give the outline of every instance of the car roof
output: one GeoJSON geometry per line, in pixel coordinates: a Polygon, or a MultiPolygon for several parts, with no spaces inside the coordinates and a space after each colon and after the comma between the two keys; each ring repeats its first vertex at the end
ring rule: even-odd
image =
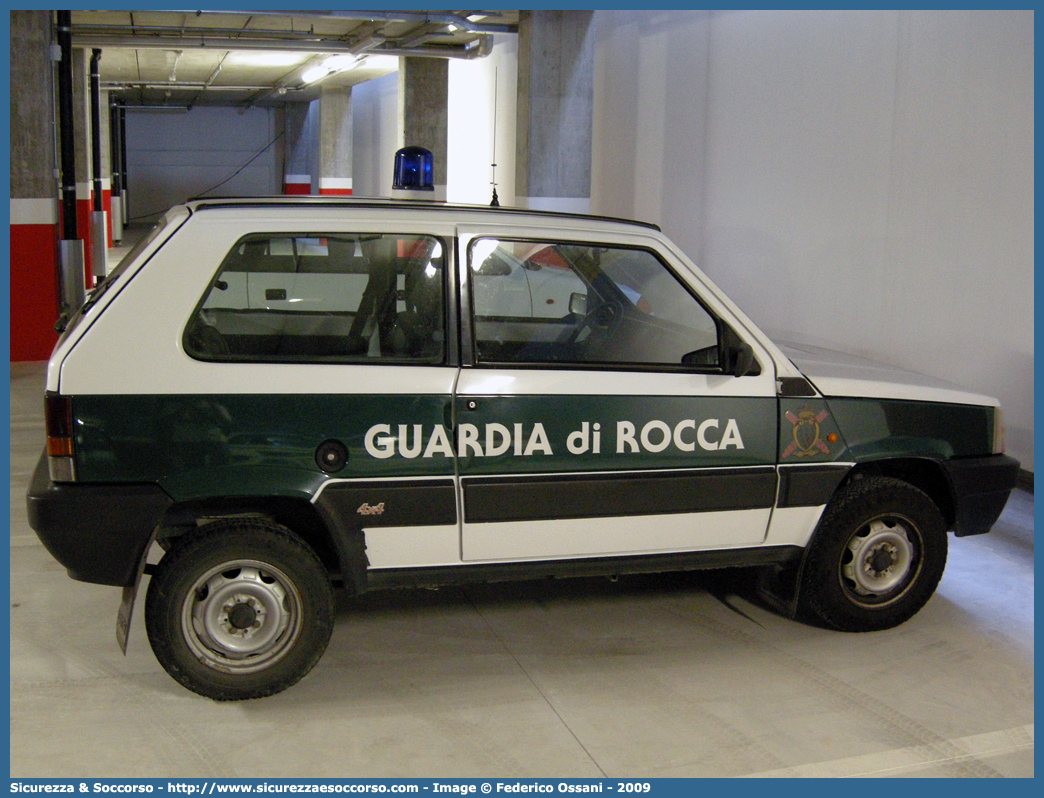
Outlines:
{"type": "Polygon", "coordinates": [[[635,226],[661,232],[660,226],[652,223],[621,218],[559,211],[537,210],[511,207],[445,203],[425,200],[409,200],[385,198],[309,196],[260,196],[256,197],[233,197],[198,199],[187,201],[186,206],[192,212],[229,208],[276,208],[301,207],[424,210],[439,214],[458,213],[480,214],[497,221],[521,221],[520,217],[528,217],[534,221],[541,219],[570,219],[635,226]]]}

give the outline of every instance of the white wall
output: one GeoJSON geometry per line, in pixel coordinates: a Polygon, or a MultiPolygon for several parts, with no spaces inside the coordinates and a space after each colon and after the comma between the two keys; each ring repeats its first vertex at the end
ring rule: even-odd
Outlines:
{"type": "MultiPolygon", "coordinates": [[[[278,133],[275,110],[259,108],[245,110],[221,107],[197,107],[187,112],[127,111],[127,157],[130,215],[132,219],[143,217],[151,219],[171,206],[183,202],[229,177],[274,139],[278,133]]],[[[208,196],[245,196],[280,194],[282,190],[282,148],[277,142],[233,179],[211,192],[208,196]]]]}
{"type": "Polygon", "coordinates": [[[398,148],[398,71],[379,78],[358,84],[352,88],[353,137],[352,174],[354,196],[371,197],[390,197],[392,190],[395,152],[398,148]]]}
{"type": "Polygon", "coordinates": [[[603,12],[597,12],[592,210],[657,221],[767,332],[863,355],[950,380],[999,397],[1005,407],[1009,452],[1033,469],[1033,12],[603,12]]]}
{"type": "Polygon", "coordinates": [[[497,164],[495,174],[499,203],[506,206],[515,204],[515,143],[517,92],[517,36],[498,36],[494,38],[494,48],[487,58],[471,60],[453,59],[449,61],[447,201],[462,203],[489,204],[492,196],[492,162],[497,164]],[[496,111],[494,115],[494,96],[496,100],[496,111]]]}

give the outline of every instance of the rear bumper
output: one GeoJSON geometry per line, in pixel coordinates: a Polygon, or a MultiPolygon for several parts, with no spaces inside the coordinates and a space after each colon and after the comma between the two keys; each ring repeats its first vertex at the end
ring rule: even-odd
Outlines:
{"type": "Polygon", "coordinates": [[[1002,512],[1010,494],[1017,484],[1020,462],[1002,454],[986,457],[950,460],[943,462],[955,499],[956,518],[954,528],[957,536],[965,536],[985,533],[989,531],[1002,512]]]}
{"type": "Polygon", "coordinates": [[[49,479],[45,452],[37,465],[26,497],[29,522],[46,548],[68,571],[71,577],[80,581],[117,586],[133,585],[141,558],[156,526],[173,501],[158,485],[124,484],[89,485],[81,484],[55,484],[49,479]]]}

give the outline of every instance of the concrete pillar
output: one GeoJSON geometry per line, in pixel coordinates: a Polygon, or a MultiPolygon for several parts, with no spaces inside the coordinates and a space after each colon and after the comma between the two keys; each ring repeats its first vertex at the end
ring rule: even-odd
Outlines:
{"type": "Polygon", "coordinates": [[[107,244],[109,248],[113,247],[112,212],[112,170],[110,141],[111,133],[110,128],[109,95],[108,90],[102,90],[100,96],[101,113],[100,118],[103,203],[103,209],[106,215],[106,232],[107,244]]]}
{"type": "Polygon", "coordinates": [[[59,315],[58,216],[54,123],[53,72],[50,50],[52,39],[52,11],[10,10],[10,17],[10,313],[10,355],[12,361],[46,360],[57,339],[53,326],[59,315]]]}
{"type": "Polygon", "coordinates": [[[77,224],[77,237],[83,241],[84,255],[85,287],[89,289],[95,285],[92,269],[93,255],[91,241],[91,212],[93,208],[92,195],[90,104],[89,79],[89,66],[90,50],[74,48],[72,52],[73,60],[73,109],[75,156],[77,224]]]}
{"type": "Polygon", "coordinates": [[[321,89],[319,101],[319,195],[352,195],[352,107],[351,88],[338,89],[321,89]]]}
{"type": "Polygon", "coordinates": [[[515,189],[517,203],[523,207],[574,212],[590,212],[591,144],[593,109],[594,45],[593,10],[576,11],[520,11],[518,43],[518,88],[515,189]]]}
{"type": "Polygon", "coordinates": [[[449,67],[446,59],[415,57],[404,57],[400,59],[399,80],[399,130],[403,133],[398,146],[418,146],[429,150],[433,156],[433,174],[434,192],[393,192],[393,195],[409,194],[436,201],[446,201],[447,171],[447,152],[449,67]]]}
{"type": "Polygon", "coordinates": [[[317,145],[317,102],[307,103],[285,103],[284,108],[285,130],[284,145],[285,159],[285,171],[283,183],[283,193],[287,195],[305,195],[317,193],[317,177],[315,165],[317,145]]]}

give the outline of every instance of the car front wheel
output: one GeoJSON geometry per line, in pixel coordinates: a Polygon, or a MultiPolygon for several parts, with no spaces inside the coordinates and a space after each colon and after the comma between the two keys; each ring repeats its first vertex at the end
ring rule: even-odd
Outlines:
{"type": "Polygon", "coordinates": [[[177,541],[160,562],[150,584],[146,601],[145,620],[150,643],[160,663],[173,678],[194,692],[220,701],[256,698],[278,693],[300,680],[317,662],[330,639],[333,623],[333,595],[327,572],[310,548],[288,529],[264,519],[218,520],[177,541]]]}
{"type": "Polygon", "coordinates": [[[816,620],[837,630],[859,632],[885,629],[900,625],[919,611],[933,594],[944,571],[947,552],[946,524],[939,509],[925,493],[910,484],[892,478],[875,476],[855,480],[841,489],[826,509],[807,552],[801,578],[801,603],[816,620]]]}

